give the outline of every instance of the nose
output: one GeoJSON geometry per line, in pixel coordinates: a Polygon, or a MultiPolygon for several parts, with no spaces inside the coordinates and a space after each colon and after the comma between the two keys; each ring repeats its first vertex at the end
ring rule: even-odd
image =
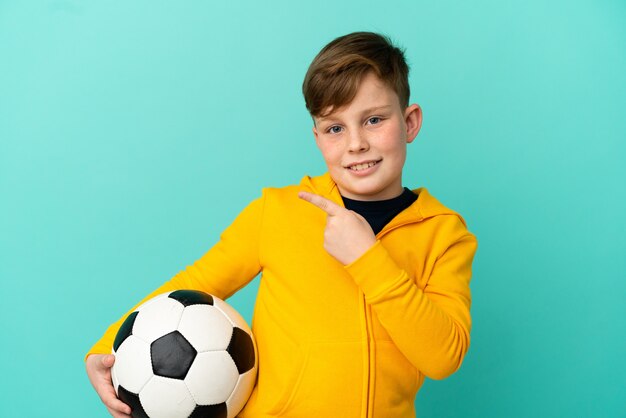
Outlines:
{"type": "Polygon", "coordinates": [[[352,153],[357,153],[367,151],[369,148],[369,141],[368,141],[365,133],[358,131],[354,132],[350,136],[348,147],[348,151],[352,153]]]}

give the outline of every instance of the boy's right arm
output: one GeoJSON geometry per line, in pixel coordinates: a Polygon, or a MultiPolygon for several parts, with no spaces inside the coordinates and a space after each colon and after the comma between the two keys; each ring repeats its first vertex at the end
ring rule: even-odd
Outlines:
{"type": "Polygon", "coordinates": [[[203,291],[225,299],[250,282],[261,271],[261,264],[259,253],[260,232],[264,200],[264,196],[251,202],[237,217],[229,227],[225,229],[217,243],[195,263],[179,273],[143,299],[116,322],[109,327],[103,336],[91,349],[86,356],[87,373],[92,384],[109,411],[115,417],[128,417],[128,406],[117,399],[111,380],[111,369],[115,357],[110,355],[116,334],[126,317],[145,301],[161,293],[181,289],[190,289],[203,291]]]}

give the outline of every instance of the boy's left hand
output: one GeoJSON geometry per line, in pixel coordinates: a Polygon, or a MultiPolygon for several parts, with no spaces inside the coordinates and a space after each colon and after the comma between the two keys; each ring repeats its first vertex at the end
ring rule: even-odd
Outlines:
{"type": "Polygon", "coordinates": [[[362,216],[355,212],[342,207],[327,199],[318,195],[306,192],[298,192],[299,198],[311,203],[324,211],[327,215],[327,221],[324,236],[324,248],[328,253],[344,265],[348,265],[357,259],[376,243],[376,238],[370,225],[362,216]]]}

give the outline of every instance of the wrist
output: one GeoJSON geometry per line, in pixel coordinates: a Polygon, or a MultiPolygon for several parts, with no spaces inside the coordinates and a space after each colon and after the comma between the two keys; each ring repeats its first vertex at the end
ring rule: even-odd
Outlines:
{"type": "Polygon", "coordinates": [[[350,256],[344,260],[340,260],[345,267],[355,262],[365,255],[377,242],[376,238],[362,242],[360,244],[350,256]]]}

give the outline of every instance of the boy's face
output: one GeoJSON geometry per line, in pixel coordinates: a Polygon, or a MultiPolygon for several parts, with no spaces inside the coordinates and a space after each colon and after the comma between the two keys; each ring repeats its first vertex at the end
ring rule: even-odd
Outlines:
{"type": "Polygon", "coordinates": [[[414,140],[421,126],[422,115],[419,106],[414,104],[402,110],[396,92],[390,88],[373,73],[369,73],[364,77],[353,101],[346,106],[336,109],[328,115],[314,118],[315,124],[313,131],[316,142],[328,167],[329,172],[344,197],[357,200],[384,200],[399,196],[403,192],[402,179],[402,171],[406,156],[406,145],[414,140]]]}

